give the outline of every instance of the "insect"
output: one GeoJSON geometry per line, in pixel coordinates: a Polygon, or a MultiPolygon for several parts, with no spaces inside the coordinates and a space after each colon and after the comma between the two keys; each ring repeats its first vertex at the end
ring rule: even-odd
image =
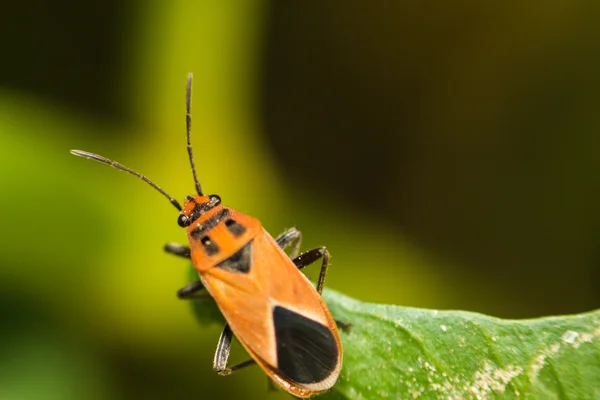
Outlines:
{"type": "Polygon", "coordinates": [[[199,276],[199,280],[184,287],[177,292],[179,299],[193,299],[206,291],[212,296],[227,322],[220,337],[212,366],[221,375],[227,375],[253,364],[258,364],[270,378],[288,392],[299,397],[308,397],[330,389],[338,378],[342,365],[342,348],[337,326],[348,327],[346,323],[336,322],[321,297],[328,266],[329,254],[325,247],[314,249],[299,255],[302,234],[293,227],[274,239],[264,228],[258,220],[222,205],[219,195],[205,195],[197,176],[191,144],[191,107],[192,73],[187,80],[186,111],[187,150],[197,195],[186,197],[183,207],[177,201],[144,175],[99,155],[79,150],[71,150],[71,154],[104,163],[140,178],[167,198],[180,213],[177,220],[178,225],[187,229],[189,246],[172,243],[165,245],[165,251],[184,258],[190,258],[199,276]],[[234,366],[227,366],[233,335],[237,337],[252,359],[234,366]],[[300,270],[318,260],[322,263],[316,289],[300,270]],[[291,245],[290,257],[283,251],[291,245]]]}

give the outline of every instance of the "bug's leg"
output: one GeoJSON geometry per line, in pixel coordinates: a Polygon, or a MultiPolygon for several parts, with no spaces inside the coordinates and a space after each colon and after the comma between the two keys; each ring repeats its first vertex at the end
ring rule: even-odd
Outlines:
{"type": "MultiPolygon", "coordinates": [[[[198,297],[198,293],[205,289],[200,281],[196,281],[187,285],[183,289],[178,290],[177,295],[179,299],[192,299],[198,297]]],[[[190,248],[186,246],[176,243],[168,243],[164,245],[164,250],[169,253],[182,257],[190,259],[190,248]]]]}
{"type": "MultiPolygon", "coordinates": [[[[315,262],[321,257],[323,260],[319,277],[316,289],[319,294],[322,294],[323,289],[329,262],[329,253],[325,247],[314,249],[300,255],[293,260],[294,264],[300,269],[315,262]]],[[[351,323],[335,320],[338,327],[346,331],[351,327],[351,323]]]]}
{"type": "Polygon", "coordinates": [[[285,250],[286,246],[293,245],[292,251],[290,253],[290,258],[294,259],[298,256],[302,239],[302,235],[300,231],[295,228],[291,228],[280,235],[275,239],[277,243],[281,248],[285,250]]]}
{"type": "Polygon", "coordinates": [[[335,319],[335,320],[337,327],[347,332],[348,331],[349,331],[352,326],[352,324],[351,323],[342,321],[335,319]]]}
{"type": "Polygon", "coordinates": [[[255,360],[249,360],[240,364],[230,367],[226,367],[230,352],[233,332],[227,323],[224,328],[219,340],[215,354],[213,365],[214,370],[220,375],[225,376],[251,365],[255,364],[255,360]]]}
{"type": "Polygon", "coordinates": [[[200,280],[189,284],[182,288],[177,291],[177,295],[179,299],[193,299],[198,297],[199,293],[205,289],[200,280]]]}
{"type": "Polygon", "coordinates": [[[323,289],[328,267],[329,261],[329,253],[325,247],[314,249],[304,253],[297,257],[293,259],[294,264],[300,269],[315,262],[322,257],[322,264],[318,281],[316,289],[319,294],[322,294],[323,289]]]}
{"type": "Polygon", "coordinates": [[[182,245],[177,243],[168,243],[164,245],[164,250],[168,253],[185,258],[190,258],[190,248],[187,246],[182,245]]]}

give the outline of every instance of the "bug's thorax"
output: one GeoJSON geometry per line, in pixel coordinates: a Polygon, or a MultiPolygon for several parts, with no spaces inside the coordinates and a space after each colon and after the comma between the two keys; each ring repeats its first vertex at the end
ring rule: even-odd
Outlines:
{"type": "Polygon", "coordinates": [[[259,233],[262,227],[259,221],[220,204],[220,199],[216,202],[214,196],[202,196],[188,197],[181,213],[191,221],[187,229],[188,240],[190,244],[192,261],[195,268],[200,272],[206,271],[222,261],[227,259],[241,249],[259,233]]]}

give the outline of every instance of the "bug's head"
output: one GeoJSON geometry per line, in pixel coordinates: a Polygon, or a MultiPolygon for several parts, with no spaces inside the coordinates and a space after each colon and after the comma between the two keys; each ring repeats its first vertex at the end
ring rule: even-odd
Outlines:
{"type": "Polygon", "coordinates": [[[171,203],[180,213],[178,220],[178,224],[182,227],[186,227],[190,225],[206,212],[220,204],[221,200],[218,195],[204,195],[202,188],[197,176],[192,150],[191,141],[191,102],[192,80],[191,72],[188,76],[186,94],[186,133],[188,155],[197,195],[193,196],[187,196],[183,208],[180,203],[157,185],[145,176],[135,171],[107,158],[100,155],[80,150],[71,150],[71,154],[81,157],[89,159],[106,164],[135,176],[148,184],[168,199],[171,203]]]}
{"type": "Polygon", "coordinates": [[[182,227],[186,227],[190,225],[206,212],[217,206],[222,202],[219,196],[214,194],[207,196],[203,195],[193,196],[187,196],[183,207],[177,220],[178,225],[182,227]]]}

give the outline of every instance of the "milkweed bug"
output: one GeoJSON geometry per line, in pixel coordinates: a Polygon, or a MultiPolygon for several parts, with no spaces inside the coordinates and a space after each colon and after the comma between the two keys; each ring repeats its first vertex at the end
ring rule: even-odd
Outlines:
{"type": "Polygon", "coordinates": [[[212,366],[221,375],[227,375],[253,364],[258,364],[270,378],[288,392],[299,397],[308,397],[330,389],[338,378],[342,365],[342,348],[336,323],[343,327],[349,326],[334,319],[321,297],[328,266],[329,254],[324,246],[299,255],[302,234],[293,227],[274,239],[264,228],[258,220],[222,205],[219,195],[205,195],[197,177],[191,142],[191,104],[192,74],[188,74],[186,104],[187,150],[197,195],[186,197],[183,207],[160,187],[144,176],[118,163],[99,155],[79,150],[71,150],[72,154],[104,163],[134,175],[147,183],[167,198],[180,212],[177,222],[179,226],[187,228],[189,246],[172,243],[165,245],[165,252],[191,259],[200,279],[178,290],[179,299],[193,299],[206,290],[214,299],[227,323],[221,334],[212,366]],[[233,334],[237,338],[253,359],[231,367],[227,366],[233,334]],[[300,270],[320,259],[322,264],[316,289],[300,270]],[[289,257],[283,250],[289,246],[293,246],[289,257]]]}

